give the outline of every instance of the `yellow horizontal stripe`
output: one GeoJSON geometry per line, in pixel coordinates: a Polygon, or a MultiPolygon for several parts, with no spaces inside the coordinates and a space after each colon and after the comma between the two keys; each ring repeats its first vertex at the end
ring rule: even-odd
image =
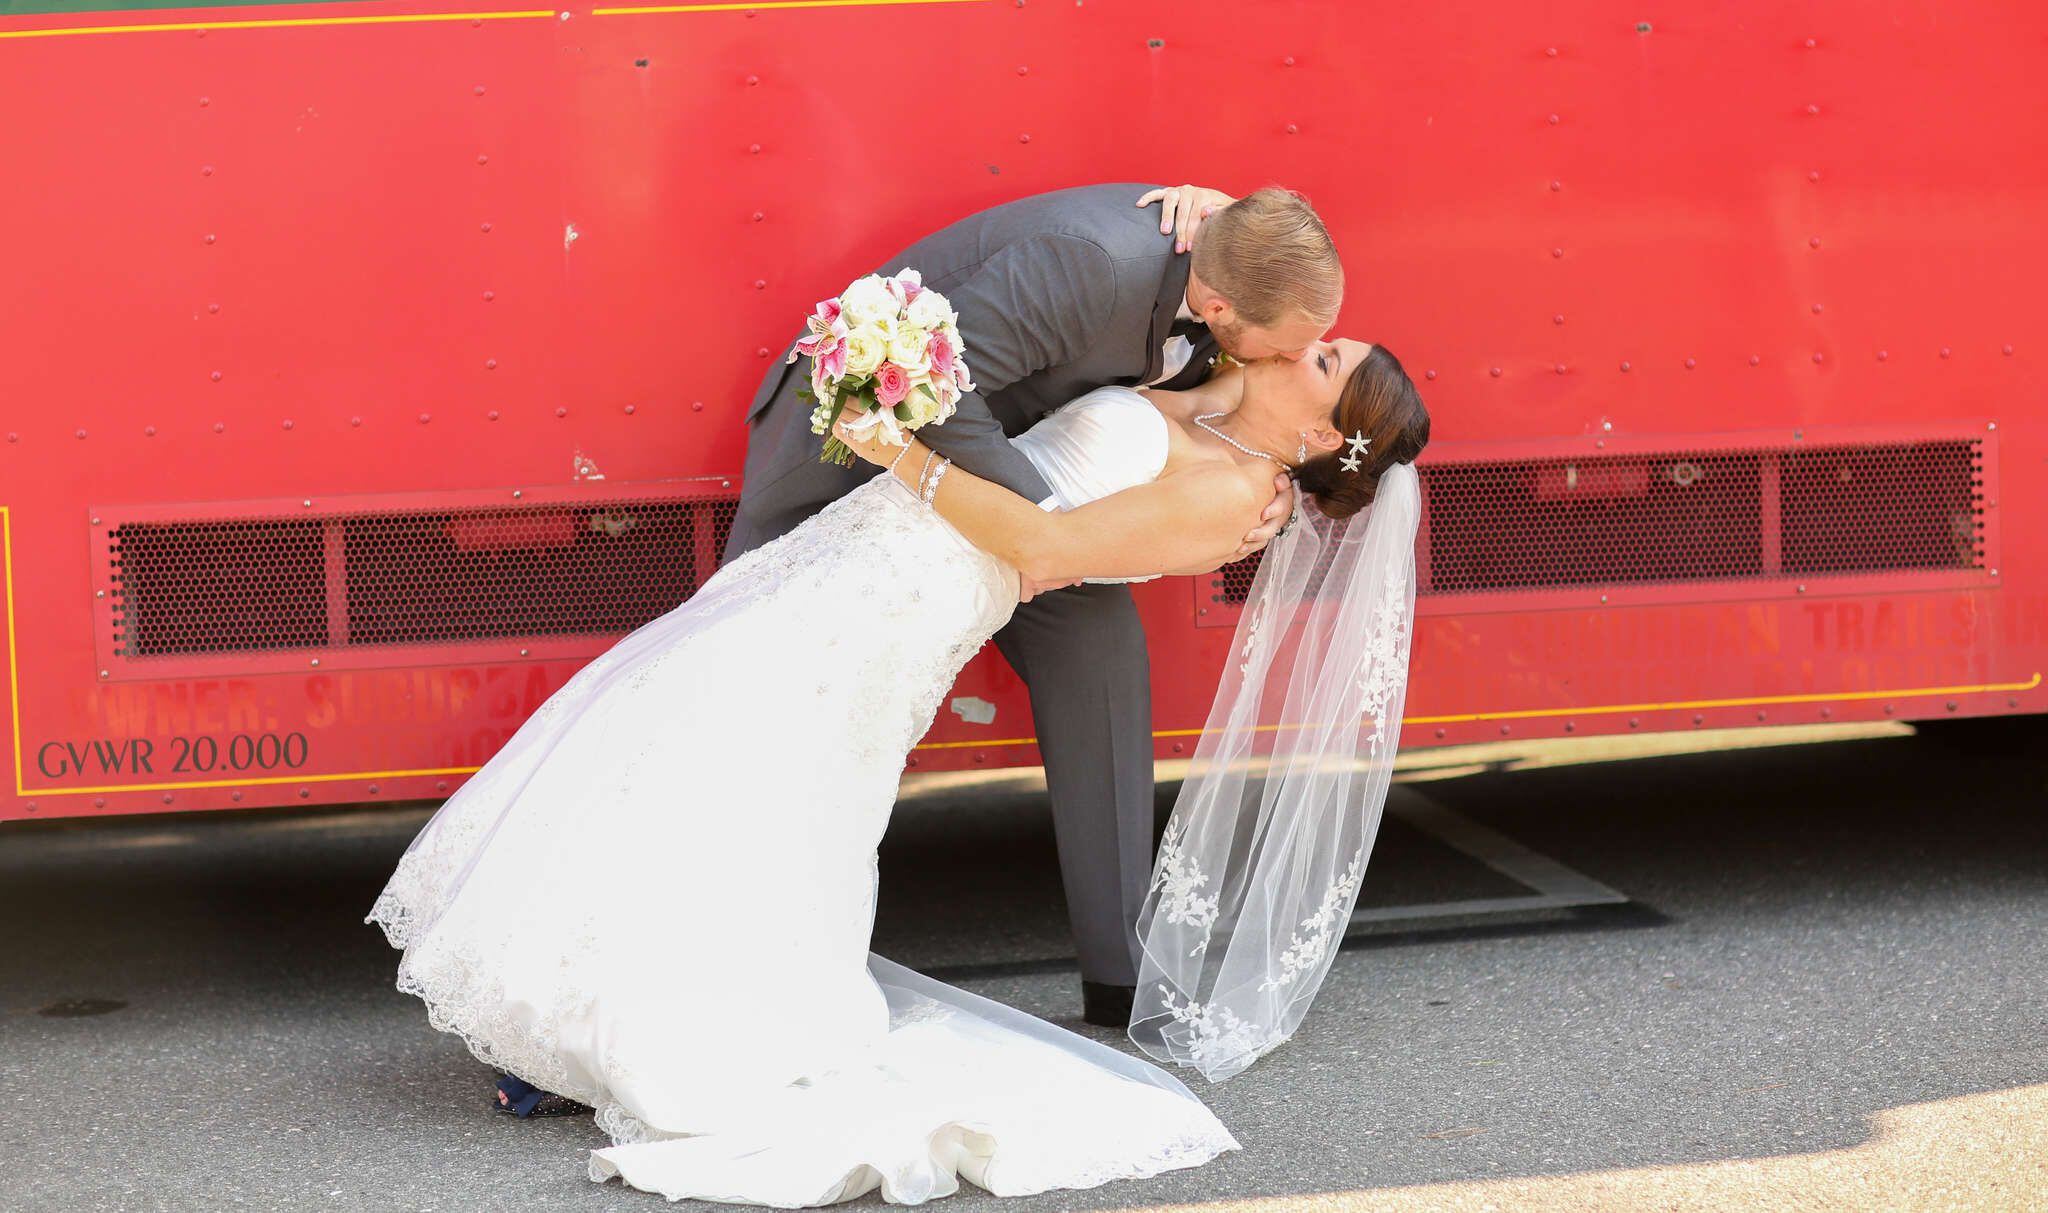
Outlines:
{"type": "MultiPolygon", "coordinates": [[[[1961,686],[1907,688],[1866,692],[1835,692],[1774,696],[1730,698],[1486,712],[1450,715],[1403,717],[1403,725],[1435,724],[1592,715],[1811,702],[1837,702],[1959,694],[2030,690],[2040,685],[2043,675],[2036,671],[2028,681],[1961,686]]],[[[919,744],[916,750],[944,750],[1036,745],[1037,737],[919,744]]],[[[1155,730],[1154,738],[1199,736],[1204,729],[1155,730]]],[[[1254,731],[1265,732],[1301,727],[1297,725],[1258,725],[1254,731]]]]}
{"type": "Polygon", "coordinates": [[[287,18],[237,21],[217,21],[12,30],[0,30],[0,39],[83,35],[315,26],[360,25],[451,21],[554,18],[557,10],[412,14],[314,18],[287,18]]]}

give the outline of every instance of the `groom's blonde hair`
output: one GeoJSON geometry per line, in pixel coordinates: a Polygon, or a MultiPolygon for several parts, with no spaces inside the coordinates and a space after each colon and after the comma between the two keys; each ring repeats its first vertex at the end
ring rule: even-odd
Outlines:
{"type": "Polygon", "coordinates": [[[1304,197],[1282,187],[1263,187],[1219,211],[1200,226],[1191,267],[1202,283],[1226,299],[1244,322],[1264,328],[1302,317],[1327,327],[1335,322],[1343,294],[1343,269],[1325,225],[1304,197]]]}

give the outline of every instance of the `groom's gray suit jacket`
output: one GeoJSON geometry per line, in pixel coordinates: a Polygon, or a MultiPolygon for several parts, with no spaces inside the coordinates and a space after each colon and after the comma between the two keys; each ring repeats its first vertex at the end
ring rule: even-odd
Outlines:
{"type": "MultiPolygon", "coordinates": [[[[967,470],[1040,502],[1050,491],[1027,458],[1007,442],[1046,414],[1097,386],[1148,383],[1162,370],[1162,349],[1185,293],[1189,262],[1159,230],[1160,210],[1135,206],[1150,184],[1084,186],[1030,197],[977,213],[921,240],[877,268],[884,274],[909,266],[953,304],[977,392],[963,395],[955,417],[918,435],[967,470]]],[[[1046,764],[1064,879],[1084,980],[1120,985],[1135,983],[1135,919],[1149,880],[1153,852],[1152,751],[1149,680],[1142,628],[1126,587],[1090,585],[1049,593],[1021,607],[996,642],[1029,686],[1040,748],[1046,764]]],[[[809,430],[810,405],[795,395],[807,382],[808,366],[776,361],[748,412],[749,440],[743,492],[727,555],[734,556],[778,537],[875,473],[870,465],[844,469],[818,462],[822,439],[809,430]]],[[[1195,329],[1195,356],[1168,387],[1199,382],[1214,346],[1205,329],[1195,329]]]]}

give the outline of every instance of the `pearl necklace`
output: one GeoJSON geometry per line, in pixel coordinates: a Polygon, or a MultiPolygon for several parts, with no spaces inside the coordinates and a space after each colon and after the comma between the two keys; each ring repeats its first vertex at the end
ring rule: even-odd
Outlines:
{"type": "Polygon", "coordinates": [[[1199,426],[1222,440],[1231,446],[1246,454],[1267,459],[1285,470],[1291,470],[1284,460],[1266,451],[1247,447],[1208,423],[1211,419],[1226,416],[1229,411],[1219,411],[1208,414],[1195,416],[1193,420],[1199,426]]]}

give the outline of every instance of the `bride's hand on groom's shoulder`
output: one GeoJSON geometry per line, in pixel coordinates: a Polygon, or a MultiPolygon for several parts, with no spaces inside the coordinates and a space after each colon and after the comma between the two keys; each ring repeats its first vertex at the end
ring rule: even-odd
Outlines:
{"type": "Polygon", "coordinates": [[[1157,203],[1162,207],[1160,233],[1174,232],[1176,238],[1175,252],[1185,252],[1192,248],[1203,221],[1216,211],[1235,202],[1235,198],[1219,190],[1187,184],[1148,191],[1135,204],[1141,208],[1157,203]]]}

